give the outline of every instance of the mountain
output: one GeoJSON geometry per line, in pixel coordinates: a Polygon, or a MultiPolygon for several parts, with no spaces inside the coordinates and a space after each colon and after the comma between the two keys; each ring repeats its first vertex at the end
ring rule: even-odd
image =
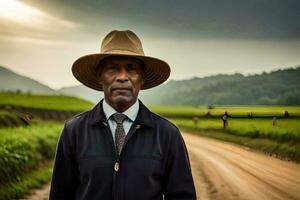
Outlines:
{"type": "Polygon", "coordinates": [[[185,104],[185,101],[193,96],[195,91],[208,86],[213,85],[219,82],[227,81],[240,80],[244,78],[243,74],[225,75],[221,74],[219,75],[212,76],[201,78],[195,77],[191,79],[185,80],[176,81],[172,80],[168,82],[157,87],[140,92],[140,97],[146,104],[167,105],[180,105],[185,104]],[[184,95],[188,93],[188,96],[184,95]]]}
{"type": "MultiPolygon", "coordinates": [[[[273,105],[277,104],[284,105],[300,105],[300,67],[281,70],[279,70],[268,73],[264,73],[260,75],[256,75],[248,76],[241,80],[226,81],[217,83],[213,85],[200,88],[193,94],[191,99],[182,101],[181,103],[186,104],[198,104],[196,105],[203,104],[245,104],[249,105],[260,104],[273,105]]],[[[182,95],[190,95],[186,93],[182,95]]]]}
{"type": "Polygon", "coordinates": [[[32,79],[25,76],[20,75],[8,69],[1,66],[0,67],[0,90],[3,91],[15,91],[27,93],[38,94],[54,94],[57,92],[46,85],[45,85],[37,81],[32,79]]]}
{"type": "MultiPolygon", "coordinates": [[[[172,80],[157,87],[140,92],[139,98],[147,105],[209,105],[255,105],[259,104],[270,105],[300,105],[300,67],[285,69],[265,73],[245,76],[241,74],[236,74],[230,75],[222,74],[201,78],[196,77],[186,80],[172,80]]],[[[89,100],[95,103],[103,98],[103,92],[96,91],[88,88],[82,85],[62,88],[58,90],[53,90],[47,86],[29,78],[19,75],[5,68],[0,67],[0,90],[9,90],[35,93],[52,94],[58,93],[78,97],[89,100]]]]}
{"type": "Polygon", "coordinates": [[[95,103],[102,99],[103,97],[103,92],[97,91],[89,88],[83,85],[81,85],[77,86],[65,87],[58,90],[59,93],[64,95],[73,96],[79,97],[93,102],[95,103]]]}
{"type": "Polygon", "coordinates": [[[253,105],[258,104],[273,105],[277,104],[282,105],[300,105],[300,67],[274,71],[269,73],[265,73],[258,75],[244,76],[240,74],[230,75],[220,75],[203,78],[198,78],[182,81],[170,81],[170,82],[144,94],[141,96],[148,97],[144,100],[149,104],[170,105],[209,105],[213,104],[220,105],[253,105]]]}
{"type": "MultiPolygon", "coordinates": [[[[166,102],[172,102],[173,99],[176,105],[176,98],[169,98],[179,93],[187,91],[187,89],[192,90],[221,81],[232,80],[237,80],[245,76],[238,74],[234,75],[220,75],[203,78],[194,78],[189,80],[175,81],[172,80],[167,83],[161,85],[157,87],[143,91],[140,91],[140,95],[139,97],[144,103],[149,104],[163,104],[166,102]]],[[[103,92],[93,90],[86,87],[82,85],[78,86],[75,86],[62,88],[58,90],[61,94],[77,96],[82,98],[87,99],[93,102],[97,102],[103,98],[103,92]]]]}

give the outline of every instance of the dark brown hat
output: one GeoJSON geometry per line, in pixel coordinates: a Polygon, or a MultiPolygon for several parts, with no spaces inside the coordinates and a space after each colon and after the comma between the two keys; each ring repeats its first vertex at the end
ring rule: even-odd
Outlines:
{"type": "Polygon", "coordinates": [[[156,86],[162,83],[167,80],[170,74],[170,68],[168,64],[162,60],[144,55],[143,48],[140,40],[134,32],[128,30],[124,31],[115,31],[117,30],[111,32],[103,39],[100,53],[87,55],[79,58],[73,64],[72,68],[72,72],[76,79],[86,86],[96,90],[103,91],[102,85],[99,81],[97,74],[98,68],[102,66],[98,66],[101,60],[108,57],[113,56],[124,56],[133,57],[138,59],[144,62],[146,69],[145,74],[144,83],[141,89],[148,89],[156,86]]]}

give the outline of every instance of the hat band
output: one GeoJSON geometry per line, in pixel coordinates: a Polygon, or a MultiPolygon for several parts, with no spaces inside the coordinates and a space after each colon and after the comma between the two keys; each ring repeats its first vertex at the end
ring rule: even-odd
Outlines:
{"type": "Polygon", "coordinates": [[[144,55],[143,53],[139,53],[132,51],[131,51],[127,49],[116,49],[112,50],[108,50],[103,52],[105,54],[123,54],[138,55],[144,55]]]}

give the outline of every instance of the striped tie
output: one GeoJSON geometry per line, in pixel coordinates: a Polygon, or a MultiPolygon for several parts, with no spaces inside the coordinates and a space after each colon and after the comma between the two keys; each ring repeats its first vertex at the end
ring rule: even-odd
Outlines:
{"type": "Polygon", "coordinates": [[[120,153],[122,149],[125,139],[125,132],[123,126],[123,121],[124,121],[126,117],[127,116],[121,113],[116,113],[112,115],[113,120],[117,123],[117,125],[115,133],[115,141],[116,149],[119,156],[120,154],[120,153]]]}

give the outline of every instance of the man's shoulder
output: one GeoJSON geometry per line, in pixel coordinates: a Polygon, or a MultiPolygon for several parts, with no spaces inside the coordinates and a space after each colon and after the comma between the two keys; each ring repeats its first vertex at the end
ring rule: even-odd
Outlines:
{"type": "Polygon", "coordinates": [[[79,113],[69,118],[65,121],[65,127],[69,128],[80,125],[83,123],[87,122],[88,120],[89,112],[90,114],[91,110],[87,111],[84,112],[80,113],[79,113]]]}

